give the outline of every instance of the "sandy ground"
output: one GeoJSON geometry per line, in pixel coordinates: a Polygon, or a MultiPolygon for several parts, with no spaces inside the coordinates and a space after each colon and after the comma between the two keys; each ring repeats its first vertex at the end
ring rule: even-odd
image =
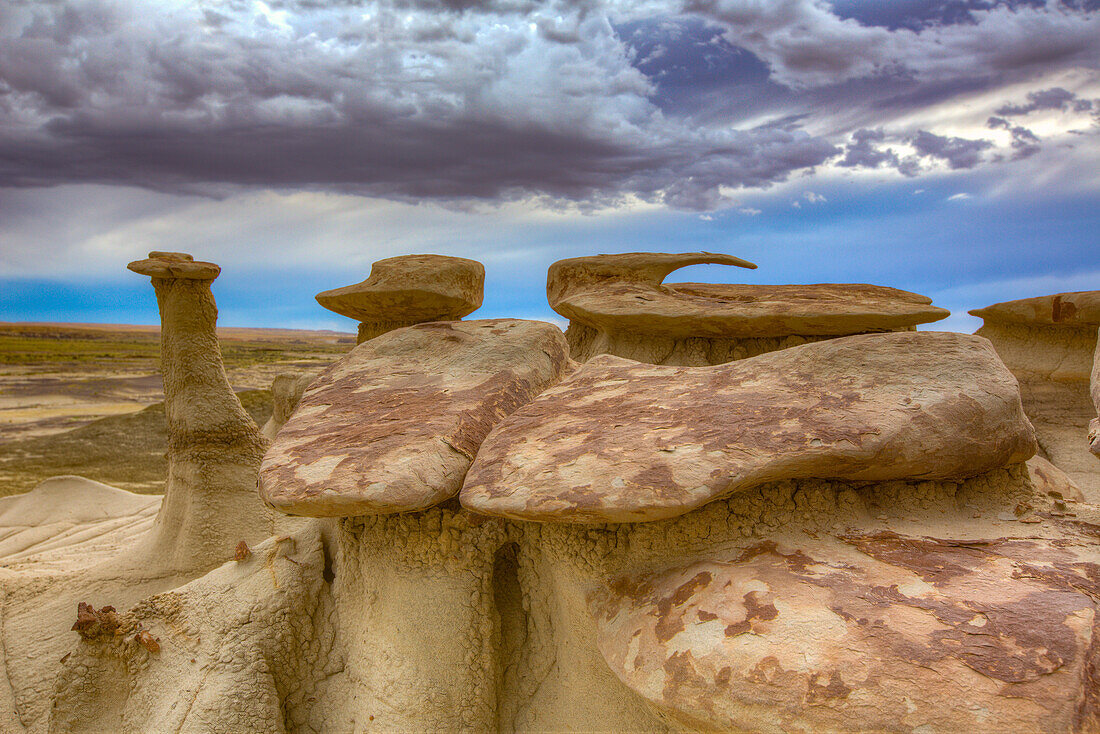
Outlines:
{"type": "MultiPolygon", "coordinates": [[[[164,475],[163,393],[159,371],[159,328],[151,326],[15,323],[0,323],[0,496],[28,490],[43,478],[60,474],[77,474],[138,492],[160,492],[164,475]]],[[[218,329],[228,379],[254,418],[262,425],[270,413],[269,386],[276,375],[283,372],[316,372],[353,347],[355,335],[336,332],[237,328],[218,329]]]]}

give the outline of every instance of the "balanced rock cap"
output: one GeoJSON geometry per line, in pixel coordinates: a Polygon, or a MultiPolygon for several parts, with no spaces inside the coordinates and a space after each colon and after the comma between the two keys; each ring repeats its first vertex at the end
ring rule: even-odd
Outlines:
{"type": "Polygon", "coordinates": [[[260,496],[272,507],[287,514],[321,517],[384,514],[425,509],[456,495],[482,440],[497,422],[530,400],[571,368],[565,339],[559,328],[544,322],[502,319],[425,323],[391,331],[362,344],[328,368],[310,385],[290,419],[282,427],[260,465],[260,496]]]}
{"type": "Polygon", "coordinates": [[[393,323],[409,325],[415,323],[458,320],[476,310],[482,305],[485,270],[480,262],[463,258],[428,254],[393,257],[373,263],[369,277],[360,283],[316,294],[316,300],[325,308],[363,323],[393,323]]]}
{"type": "Polygon", "coordinates": [[[184,253],[152,251],[147,259],[135,261],[128,264],[128,269],[139,274],[150,276],[154,278],[171,279],[212,280],[216,279],[220,273],[220,267],[213,263],[194,260],[190,254],[184,253]]]}
{"type": "Polygon", "coordinates": [[[790,336],[841,336],[867,332],[905,329],[945,318],[951,312],[931,305],[931,298],[889,287],[860,284],[770,285],[682,283],[662,284],[665,277],[676,269],[693,264],[724,264],[755,268],[753,264],[732,256],[707,253],[632,253],[568,259],[553,264],[548,271],[547,293],[551,308],[568,319],[598,329],[676,338],[697,337],[737,338],[790,336]]]}
{"type": "Polygon", "coordinates": [[[980,317],[987,322],[1013,323],[1044,326],[1100,327],[1100,291],[1083,291],[1048,295],[999,303],[983,308],[968,311],[972,315],[980,317]]]}
{"type": "Polygon", "coordinates": [[[1017,383],[986,338],[946,332],[900,332],[854,336],[812,343],[716,366],[684,367],[649,365],[607,355],[596,357],[502,421],[483,442],[461,492],[461,504],[476,512],[522,520],[583,523],[650,521],[679,516],[706,503],[770,481],[807,478],[865,481],[960,479],[1026,460],[1037,451],[1033,429],[1024,414],[1017,383]]]}

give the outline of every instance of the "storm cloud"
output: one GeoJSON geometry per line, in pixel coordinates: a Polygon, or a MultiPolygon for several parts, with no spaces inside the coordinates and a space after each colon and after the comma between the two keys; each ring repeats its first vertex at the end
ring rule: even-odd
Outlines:
{"type": "MultiPolygon", "coordinates": [[[[939,161],[954,170],[986,163],[991,141],[904,127],[886,132],[864,127],[860,117],[893,105],[898,116],[937,103],[980,79],[989,89],[1063,69],[1100,69],[1100,13],[1079,4],[973,4],[933,22],[876,24],[861,16],[859,3],[830,5],[819,0],[692,0],[673,2],[414,0],[326,3],[309,0],[138,3],[134,0],[59,0],[47,3],[0,0],[0,187],[39,187],[78,183],[104,183],[212,195],[237,187],[329,190],[383,198],[505,201],[535,196],[604,206],[630,197],[689,210],[731,205],[730,190],[766,188],[835,161],[841,168],[892,168],[914,175],[918,159],[939,161]],[[903,157],[886,144],[908,140],[916,153],[903,157]],[[886,101],[906,89],[906,102],[886,101]]],[[[1054,90],[1037,90],[1017,109],[1047,109],[1054,90]]]]}

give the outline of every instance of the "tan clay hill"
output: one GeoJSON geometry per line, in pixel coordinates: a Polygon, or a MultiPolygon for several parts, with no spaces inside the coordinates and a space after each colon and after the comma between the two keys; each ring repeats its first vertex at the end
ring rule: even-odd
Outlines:
{"type": "MultiPolygon", "coordinates": [[[[265,442],[223,383],[208,285],[217,267],[167,252],[131,266],[153,277],[167,334],[164,356],[172,441],[169,493],[163,503],[77,478],[52,479],[28,495],[0,500],[5,686],[0,686],[0,730],[18,732],[716,731],[1083,732],[1100,730],[1097,617],[1100,594],[1100,507],[1086,502],[1063,471],[1040,457],[1015,376],[982,336],[910,331],[913,325],[944,315],[914,295],[857,285],[751,292],[738,285],[697,291],[659,284],[676,263],[712,255],[630,255],[599,257],[551,269],[551,301],[596,304],[599,288],[662,301],[643,321],[602,320],[577,340],[544,323],[507,319],[428,322],[381,329],[312,381],[286,376],[265,442]],[[694,313],[677,332],[638,328],[678,309],[694,313]],[[278,528],[260,501],[291,517],[278,528]],[[636,359],[604,353],[628,344],[636,359]],[[738,334],[738,317],[756,324],[738,334]]],[[[451,276],[422,258],[408,281],[445,286],[451,276]]]]}

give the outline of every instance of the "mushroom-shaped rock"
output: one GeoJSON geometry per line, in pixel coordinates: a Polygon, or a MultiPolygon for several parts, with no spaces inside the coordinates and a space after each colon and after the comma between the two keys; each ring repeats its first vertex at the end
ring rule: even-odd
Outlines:
{"type": "Polygon", "coordinates": [[[486,320],[466,322],[431,322],[393,331],[364,343],[322,373],[311,385],[265,456],[260,473],[260,493],[267,502],[284,513],[311,516],[350,516],[402,512],[427,508],[456,495],[482,440],[495,424],[558,380],[570,364],[563,335],[549,323],[517,320],[486,320]]]}
{"type": "Polygon", "coordinates": [[[1090,398],[1090,377],[1096,369],[1097,334],[1100,327],[1100,291],[1085,291],[1043,296],[1001,303],[969,312],[984,319],[984,325],[975,333],[989,339],[1006,365],[1019,380],[1025,411],[1034,424],[1042,454],[1065,472],[1092,502],[1100,501],[1100,465],[1093,454],[1100,455],[1100,431],[1090,426],[1100,410],[1100,387],[1093,387],[1090,398]]]}
{"type": "Polygon", "coordinates": [[[423,322],[459,320],[482,305],[485,270],[480,262],[463,258],[435,255],[408,255],[379,260],[372,265],[370,276],[360,283],[316,294],[316,300],[325,308],[360,322],[358,341],[363,342],[390,330],[423,322]]]}
{"type": "Polygon", "coordinates": [[[1100,586],[1092,540],[1082,537],[1060,539],[985,537],[951,540],[883,531],[830,537],[806,536],[766,540],[724,555],[720,553],[661,572],[618,576],[590,596],[599,648],[618,677],[672,719],[692,730],[781,731],[1094,731],[1098,723],[1095,672],[1100,586]]]}
{"type": "Polygon", "coordinates": [[[680,515],[717,498],[776,479],[825,478],[872,481],[963,478],[1025,460],[1035,453],[1034,433],[1022,410],[1016,383],[987,342],[974,336],[943,332],[904,332],[858,336],[813,343],[709,368],[646,365],[607,355],[594,359],[503,421],[486,439],[466,479],[461,498],[464,506],[482,513],[518,519],[580,523],[648,521],[680,515]]]}
{"type": "Polygon", "coordinates": [[[221,270],[215,264],[197,261],[185,253],[150,252],[149,258],[128,264],[129,270],[152,277],[161,318],[161,362],[169,443],[169,471],[163,503],[145,546],[135,554],[150,568],[162,565],[179,570],[208,568],[223,560],[225,551],[243,538],[256,544],[273,532],[274,515],[260,502],[255,490],[256,472],[267,443],[227,381],[215,330],[217,310],[209,285],[221,270]]]}
{"type": "Polygon", "coordinates": [[[931,305],[931,300],[915,293],[879,286],[857,284],[769,285],[680,283],[663,285],[664,278],[678,268],[698,264],[722,264],[756,268],[753,264],[732,256],[706,253],[633,253],[568,259],[553,263],[548,272],[547,292],[551,308],[570,320],[568,335],[573,358],[583,361],[603,352],[651,363],[691,365],[718,364],[811,341],[863,333],[904,330],[946,317],[950,312],[931,305]]]}
{"type": "Polygon", "coordinates": [[[278,432],[290,417],[297,406],[305,390],[316,375],[294,372],[278,374],[273,380],[271,389],[273,406],[272,414],[262,429],[263,436],[269,441],[273,440],[278,432]]]}

